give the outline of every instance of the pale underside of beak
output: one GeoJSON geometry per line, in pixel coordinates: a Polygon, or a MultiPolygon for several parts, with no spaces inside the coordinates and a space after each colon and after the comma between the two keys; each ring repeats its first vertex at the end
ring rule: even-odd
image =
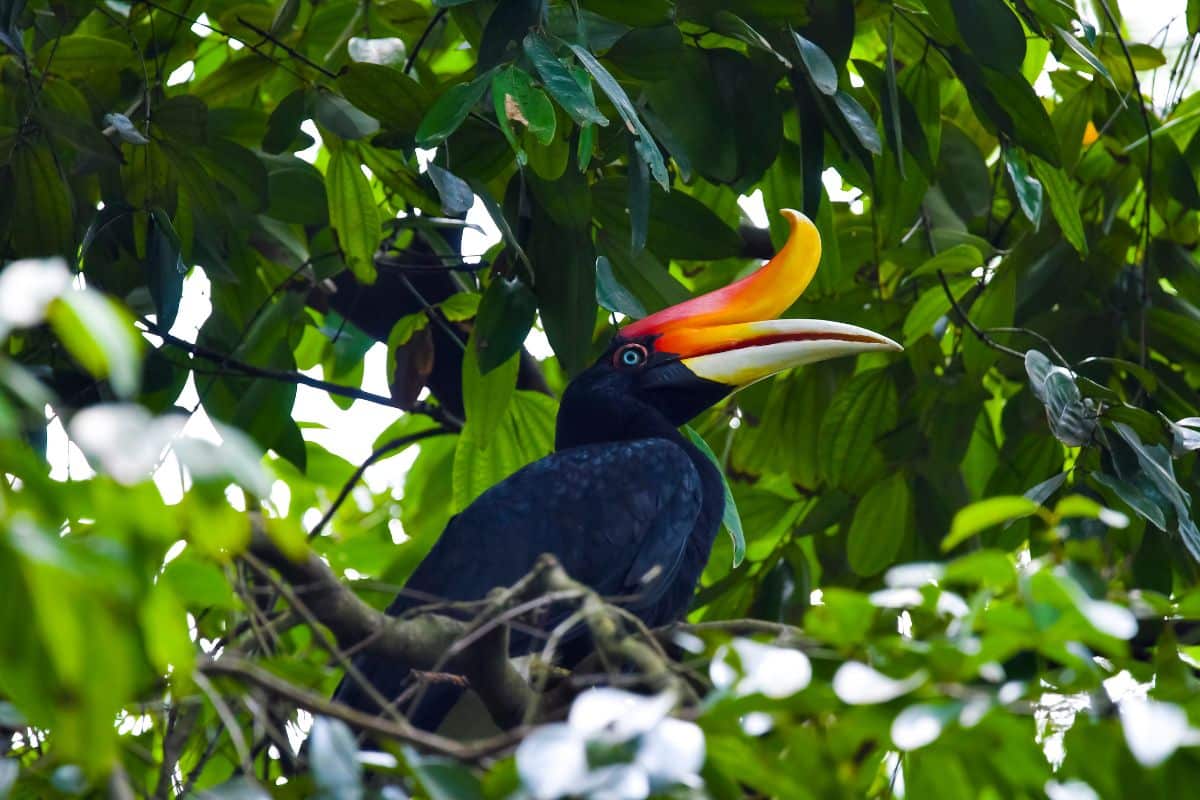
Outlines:
{"type": "Polygon", "coordinates": [[[833,358],[875,351],[902,351],[902,347],[888,337],[854,325],[816,319],[780,319],[721,326],[688,331],[689,351],[695,353],[680,360],[692,373],[701,378],[735,387],[743,387],[787,369],[833,358]]]}

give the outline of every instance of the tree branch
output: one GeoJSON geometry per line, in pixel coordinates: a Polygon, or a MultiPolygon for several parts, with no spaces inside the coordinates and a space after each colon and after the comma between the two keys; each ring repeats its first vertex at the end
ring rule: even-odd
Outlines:
{"type": "MultiPolygon", "coordinates": [[[[279,572],[319,622],[332,632],[340,648],[349,650],[360,647],[378,657],[419,670],[439,670],[445,660],[445,653],[470,630],[473,624],[433,614],[411,619],[395,619],[366,604],[339,580],[327,564],[311,552],[297,561],[284,555],[262,531],[254,530],[249,553],[279,572]]],[[[450,661],[454,670],[464,675],[499,725],[512,724],[515,709],[524,709],[532,696],[527,684],[508,659],[506,629],[503,635],[485,637],[467,652],[450,661]]]]}
{"type": "Polygon", "coordinates": [[[163,342],[198,357],[215,363],[219,366],[247,376],[312,387],[332,394],[361,400],[402,410],[429,416],[448,428],[459,431],[464,423],[445,410],[425,403],[418,403],[407,409],[393,399],[357,388],[334,383],[311,377],[297,371],[277,370],[258,366],[238,360],[229,355],[176,337],[150,322],[143,320],[149,332],[161,338],[163,342]]]}
{"type": "Polygon", "coordinates": [[[418,729],[403,721],[390,721],[325,698],[300,688],[247,660],[235,655],[227,654],[218,659],[202,657],[196,667],[203,674],[231,677],[254,685],[312,713],[338,719],[362,731],[408,743],[466,761],[476,761],[502,751],[516,744],[523,734],[523,730],[515,729],[499,735],[467,744],[418,729]]]}

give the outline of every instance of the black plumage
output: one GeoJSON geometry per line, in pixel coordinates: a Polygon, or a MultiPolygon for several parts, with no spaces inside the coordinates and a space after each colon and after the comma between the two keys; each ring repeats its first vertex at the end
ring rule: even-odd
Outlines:
{"type": "MultiPolygon", "coordinates": [[[[731,388],[688,375],[688,391],[662,376],[678,375],[679,361],[651,355],[637,365],[622,364],[614,356],[623,344],[620,340],[591,368],[576,378],[565,391],[558,417],[555,453],[527,466],[489,490],[451,520],[438,541],[387,611],[397,616],[433,597],[459,601],[482,599],[494,587],[510,585],[526,575],[542,553],[553,553],[570,575],[606,596],[627,598],[621,603],[653,627],[678,619],[685,613],[718,529],[724,506],[722,479],[717,467],[678,431],[678,426],[728,393],[731,388]]],[[[362,654],[355,665],[385,698],[396,698],[409,682],[409,666],[362,654]]],[[[442,683],[431,687],[410,717],[419,726],[434,729],[462,692],[442,683]]],[[[345,678],[335,699],[375,713],[379,710],[360,686],[345,678]]],[[[541,643],[516,632],[511,639],[511,654],[518,655],[541,643]]],[[[587,650],[576,645],[562,655],[568,665],[587,650]]]]}

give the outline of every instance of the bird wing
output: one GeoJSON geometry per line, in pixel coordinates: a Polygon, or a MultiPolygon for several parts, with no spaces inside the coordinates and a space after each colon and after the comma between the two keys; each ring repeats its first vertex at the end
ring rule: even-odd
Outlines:
{"type": "Polygon", "coordinates": [[[674,574],[700,510],[701,486],[697,471],[684,449],[664,438],[588,445],[558,452],[530,464],[487,491],[453,519],[411,578],[389,611],[397,614],[430,596],[459,601],[481,599],[493,588],[510,585],[525,575],[543,552],[555,555],[569,574],[604,595],[644,594],[631,608],[653,603],[674,574]],[[643,577],[653,572],[654,579],[643,584],[643,577]]]}
{"type": "MultiPolygon", "coordinates": [[[[460,602],[481,599],[493,588],[511,585],[527,574],[542,553],[554,554],[569,574],[604,595],[638,596],[624,605],[636,611],[658,602],[675,573],[701,509],[701,483],[697,470],[683,448],[663,438],[589,445],[558,452],[526,466],[487,491],[453,519],[387,611],[394,615],[429,602],[429,597],[460,602]],[[653,571],[653,579],[644,583],[642,578],[653,571]]],[[[379,658],[361,653],[354,664],[385,698],[397,697],[407,682],[408,665],[381,662],[379,658]]],[[[442,684],[430,686],[418,708],[411,710],[410,719],[419,726],[433,731],[461,693],[461,689],[442,684]]],[[[375,713],[377,707],[348,675],[336,691],[335,699],[375,713]]],[[[525,652],[535,641],[524,634],[512,637],[513,651],[525,652]]],[[[564,616],[561,609],[552,612],[544,627],[551,628],[564,616]]]]}

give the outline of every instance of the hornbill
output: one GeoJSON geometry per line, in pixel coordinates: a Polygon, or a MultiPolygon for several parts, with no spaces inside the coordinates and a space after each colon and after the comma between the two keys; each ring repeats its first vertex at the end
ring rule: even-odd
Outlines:
{"type": "MultiPolygon", "coordinates": [[[[433,597],[456,601],[480,600],[493,588],[511,585],[528,573],[541,553],[553,553],[569,575],[605,596],[622,596],[621,604],[653,628],[684,616],[724,515],[724,491],[720,469],[679,431],[679,427],[738,389],[788,368],[845,355],[902,348],[887,337],[852,325],[812,319],[773,319],[792,304],[814,276],[822,249],[817,229],[801,212],[783,210],[791,226],[787,243],[767,264],[741,280],[625,325],[595,364],[572,380],[564,391],[557,418],[555,453],[528,465],[488,490],[454,518],[387,611],[397,616],[433,597]]],[[[360,672],[389,700],[396,698],[411,680],[409,667],[363,653],[355,661],[360,672]]],[[[464,690],[451,683],[428,685],[410,721],[429,730],[437,727],[464,690]]],[[[349,676],[337,690],[336,699],[372,713],[380,709],[349,676]]],[[[560,657],[569,666],[587,653],[585,637],[579,635],[560,657]]],[[[512,655],[530,651],[534,643],[530,636],[514,634],[509,643],[512,655]]]]}

